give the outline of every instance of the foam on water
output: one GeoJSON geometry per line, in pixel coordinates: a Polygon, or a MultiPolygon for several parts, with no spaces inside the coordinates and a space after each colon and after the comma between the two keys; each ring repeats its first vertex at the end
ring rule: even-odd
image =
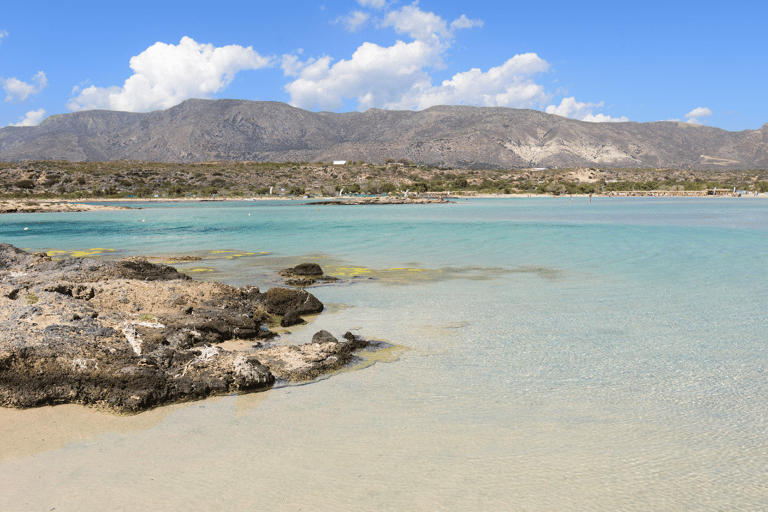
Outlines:
{"type": "Polygon", "coordinates": [[[667,510],[765,509],[768,504],[767,361],[768,297],[768,203],[759,200],[575,199],[464,200],[460,204],[363,208],[253,203],[155,206],[140,211],[4,216],[0,238],[34,250],[87,251],[102,247],[101,257],[197,255],[203,260],[176,264],[180,269],[211,268],[197,277],[265,287],[279,283],[275,271],[304,260],[316,261],[348,280],[312,290],[322,301],[335,306],[289,336],[304,343],[320,328],[339,335],[347,330],[407,347],[370,365],[308,385],[283,388],[253,396],[219,398],[183,405],[144,430],[127,431],[111,428],[0,465],[4,501],[19,509],[72,510],[94,508],[109,489],[114,510],[244,508],[327,510],[667,510]]]}

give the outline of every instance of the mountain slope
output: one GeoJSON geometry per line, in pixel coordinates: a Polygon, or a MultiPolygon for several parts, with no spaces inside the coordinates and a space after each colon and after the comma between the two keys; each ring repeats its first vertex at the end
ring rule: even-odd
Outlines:
{"type": "Polygon", "coordinates": [[[589,166],[621,167],[734,168],[768,168],[768,123],[759,130],[736,132],[675,122],[633,123],[587,123],[537,111],[494,107],[436,106],[419,112],[374,110],[346,113],[310,112],[277,102],[256,102],[240,100],[189,100],[167,110],[144,113],[86,111],[49,117],[38,127],[7,127],[0,130],[0,161],[58,159],[75,161],[138,160],[169,162],[194,162],[220,160],[282,161],[327,161],[339,159],[381,162],[388,158],[405,158],[416,162],[452,166],[493,167],[533,166],[538,167],[589,166]]]}

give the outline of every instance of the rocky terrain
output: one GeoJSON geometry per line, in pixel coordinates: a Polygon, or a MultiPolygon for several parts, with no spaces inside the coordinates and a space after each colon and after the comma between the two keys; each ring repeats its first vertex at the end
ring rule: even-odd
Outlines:
{"type": "Polygon", "coordinates": [[[62,403],[76,403],[100,406],[119,411],[134,412],[171,402],[233,392],[243,392],[268,388],[278,380],[291,381],[307,380],[342,367],[354,358],[353,352],[376,344],[348,334],[340,340],[323,330],[317,333],[310,344],[296,346],[273,343],[276,334],[268,328],[291,316],[293,324],[303,322],[301,316],[321,313],[325,306],[304,289],[273,288],[262,294],[257,287],[236,288],[219,283],[195,281],[171,267],[142,260],[103,261],[75,258],[53,261],[46,254],[31,254],[7,244],[0,244],[0,405],[20,408],[62,403]]]}
{"type": "Polygon", "coordinates": [[[13,211],[19,208],[19,203],[2,205],[3,197],[33,204],[32,199],[156,198],[207,199],[257,197],[337,196],[341,194],[389,194],[403,196],[407,190],[412,201],[414,193],[449,192],[453,195],[480,193],[504,194],[525,193],[596,193],[627,190],[699,190],[736,187],[740,189],[768,192],[768,170],[698,170],[665,168],[629,169],[587,167],[560,169],[519,169],[503,170],[427,167],[404,160],[380,165],[357,162],[341,165],[309,163],[209,162],[197,164],[177,164],[127,161],[111,162],[81,162],[41,161],[0,163],[0,210],[13,211]]]}
{"type": "Polygon", "coordinates": [[[257,161],[330,162],[334,160],[363,161],[381,165],[388,159],[405,159],[421,164],[463,168],[504,169],[527,167],[604,167],[619,168],[664,167],[694,169],[768,169],[768,123],[759,129],[736,132],[678,122],[626,123],[587,123],[537,111],[496,107],[438,106],[419,111],[388,111],[375,109],[346,113],[310,112],[277,102],[196,99],[186,101],[167,110],[144,113],[87,111],[51,116],[35,127],[7,127],[0,129],[0,161],[48,160],[91,161],[135,160],[172,163],[223,161],[257,161]]]}

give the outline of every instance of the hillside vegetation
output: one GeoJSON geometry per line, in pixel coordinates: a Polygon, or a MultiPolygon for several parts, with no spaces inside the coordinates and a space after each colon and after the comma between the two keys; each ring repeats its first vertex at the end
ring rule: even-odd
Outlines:
{"type": "Polygon", "coordinates": [[[768,192],[768,171],[745,171],[658,169],[611,169],[589,168],[485,170],[423,166],[404,160],[397,162],[390,159],[385,165],[357,162],[344,165],[321,163],[298,163],[220,162],[177,164],[131,161],[95,162],[35,161],[20,163],[0,163],[0,196],[8,198],[55,198],[76,199],[103,198],[250,197],[272,195],[313,196],[334,196],[343,190],[344,194],[400,194],[406,192],[450,192],[454,194],[488,193],[493,194],[542,194],[605,193],[615,191],[652,190],[687,191],[734,187],[749,191],[768,192]]]}

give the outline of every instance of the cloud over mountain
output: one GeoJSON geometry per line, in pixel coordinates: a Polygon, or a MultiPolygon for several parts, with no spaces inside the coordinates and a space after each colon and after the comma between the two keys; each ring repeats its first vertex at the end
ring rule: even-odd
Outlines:
{"type": "Polygon", "coordinates": [[[135,73],[126,80],[123,86],[98,87],[93,85],[82,90],[66,104],[71,111],[94,109],[105,109],[137,112],[168,108],[190,98],[209,98],[229,85],[239,71],[264,68],[271,64],[272,59],[258,54],[253,48],[234,45],[215,47],[211,44],[198,43],[189,37],[183,37],[178,45],[156,43],[137,56],[130,58],[130,67],[135,73]]]}
{"type": "Polygon", "coordinates": [[[0,79],[3,89],[6,93],[5,101],[9,102],[13,101],[22,102],[26,101],[30,97],[39,94],[44,88],[48,86],[48,81],[46,75],[43,71],[40,71],[32,77],[31,83],[24,82],[16,78],[0,79]]]}

